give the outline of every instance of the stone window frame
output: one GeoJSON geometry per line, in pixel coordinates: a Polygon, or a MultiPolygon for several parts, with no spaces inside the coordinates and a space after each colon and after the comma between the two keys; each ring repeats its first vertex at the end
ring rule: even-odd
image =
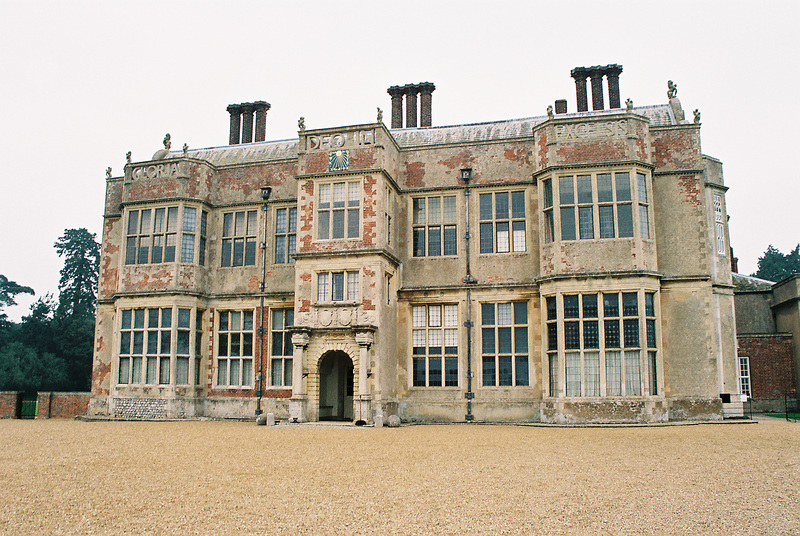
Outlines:
{"type": "Polygon", "coordinates": [[[542,296],[544,338],[542,343],[547,362],[543,365],[548,372],[546,396],[553,398],[639,398],[660,395],[661,383],[659,372],[660,347],[658,335],[658,291],[649,288],[641,289],[610,289],[593,292],[559,292],[542,296]],[[596,296],[596,312],[585,312],[583,296],[596,296]],[[636,295],[636,313],[626,309],[624,295],[636,295]],[[590,389],[588,370],[592,374],[596,368],[597,386],[590,389]],[[567,353],[572,357],[579,376],[571,375],[567,353]],[[587,367],[587,354],[596,354],[596,366],[587,367]],[[568,343],[577,334],[578,348],[567,348],[568,343]],[[576,304],[571,306],[565,302],[564,297],[578,297],[576,304]],[[614,368],[619,380],[609,380],[614,368]],[[631,373],[637,373],[639,379],[632,382],[631,373]],[[567,323],[577,325],[577,329],[567,329],[567,323]],[[630,338],[635,328],[636,345],[630,338]],[[578,382],[579,393],[575,394],[574,382],[578,382]],[[616,296],[616,311],[612,306],[616,296]],[[587,345],[587,333],[590,341],[587,345]]]}
{"type": "Polygon", "coordinates": [[[133,387],[178,385],[199,386],[201,379],[203,327],[202,322],[204,310],[197,307],[177,305],[160,306],[156,305],[148,307],[127,307],[118,309],[119,325],[117,342],[116,385],[133,387]]]}
{"type": "Polygon", "coordinates": [[[596,168],[577,170],[560,170],[541,180],[542,230],[544,243],[559,241],[575,242],[590,240],[608,240],[638,238],[644,240],[652,240],[652,176],[651,171],[635,167],[596,168]],[[628,192],[617,185],[627,173],[628,192]],[[571,185],[571,193],[563,189],[567,180],[571,185]],[[571,214],[571,227],[564,218],[567,213],[571,214]],[[625,222],[624,228],[620,223],[621,214],[625,222]],[[566,233],[569,238],[563,238],[566,233]]]}
{"type": "Polygon", "coordinates": [[[714,192],[712,199],[713,200],[715,225],[716,243],[717,255],[726,255],[725,247],[724,224],[724,220],[722,208],[722,195],[714,192]]]}
{"type": "Polygon", "coordinates": [[[321,271],[316,273],[317,285],[316,304],[353,304],[357,303],[361,294],[360,283],[360,270],[346,269],[340,270],[321,271]],[[341,298],[337,297],[339,289],[341,292],[341,298]]]}
{"type": "Polygon", "coordinates": [[[412,228],[412,256],[417,258],[424,257],[454,257],[458,255],[458,217],[457,194],[450,195],[446,194],[438,195],[411,197],[412,228]],[[431,239],[438,236],[438,252],[431,253],[432,246],[436,243],[431,239]],[[431,210],[431,203],[436,199],[437,208],[431,210]],[[452,210],[447,209],[445,199],[448,205],[452,202],[452,210]]]}
{"type": "Polygon", "coordinates": [[[298,220],[298,209],[296,205],[275,206],[274,231],[275,246],[274,249],[274,264],[292,264],[296,262],[293,256],[296,251],[297,230],[298,220]]]}
{"type": "Polygon", "coordinates": [[[270,377],[270,386],[279,388],[292,387],[293,347],[291,339],[293,333],[288,329],[294,325],[294,308],[272,308],[270,312],[270,377]]]}
{"type": "Polygon", "coordinates": [[[125,230],[125,255],[123,261],[126,266],[173,263],[205,265],[206,251],[208,211],[198,205],[186,203],[127,207],[124,214],[125,230]],[[160,260],[154,262],[156,248],[160,252],[158,256],[160,260]],[[143,250],[147,260],[141,261],[143,250]],[[134,258],[131,263],[131,254],[134,258]],[[194,214],[190,219],[189,214],[194,214]],[[130,228],[135,224],[135,229],[130,228]],[[143,217],[146,212],[147,218],[143,217]]]}
{"type": "Polygon", "coordinates": [[[256,355],[256,311],[252,308],[240,309],[217,309],[216,313],[214,355],[214,389],[253,389],[255,379],[254,375],[256,355]],[[230,381],[234,373],[238,381],[230,381]],[[225,347],[225,354],[221,355],[223,343],[225,347]],[[233,341],[238,340],[238,344],[233,341]]]}
{"type": "Polygon", "coordinates": [[[411,388],[458,388],[460,383],[459,320],[459,307],[457,303],[443,302],[441,303],[417,303],[411,305],[411,330],[410,334],[412,354],[409,384],[411,388]],[[438,342],[438,346],[431,346],[432,342],[438,342]]]}
{"type": "Polygon", "coordinates": [[[480,325],[480,354],[481,358],[480,369],[481,387],[486,388],[521,387],[530,387],[531,383],[529,314],[527,301],[502,301],[500,302],[481,302],[480,325]],[[504,312],[508,305],[508,314],[507,321],[500,315],[504,312]],[[508,348],[503,348],[503,340],[507,340],[508,348]],[[520,313],[524,314],[524,319],[520,317],[520,313]]]}
{"type": "Polygon", "coordinates": [[[259,229],[259,224],[258,208],[247,208],[242,210],[229,211],[223,212],[222,217],[220,266],[223,268],[247,266],[255,266],[257,262],[257,256],[259,229]],[[237,249],[237,244],[241,244],[239,253],[237,249]]]}
{"type": "Polygon", "coordinates": [[[527,218],[528,214],[526,194],[525,189],[508,188],[510,189],[493,189],[489,192],[482,192],[478,194],[478,245],[480,254],[500,254],[523,253],[528,251],[527,236],[527,218]],[[506,204],[505,208],[497,201],[506,195],[506,204]]]}
{"type": "Polygon", "coordinates": [[[360,179],[354,179],[343,180],[339,179],[317,183],[316,202],[316,240],[354,240],[361,238],[361,212],[363,204],[363,185],[360,179]],[[337,213],[341,213],[341,236],[336,236],[338,227],[336,220],[337,213]],[[344,193],[340,201],[336,201],[338,185],[343,185],[344,193]],[[337,206],[337,202],[342,204],[337,206]]]}

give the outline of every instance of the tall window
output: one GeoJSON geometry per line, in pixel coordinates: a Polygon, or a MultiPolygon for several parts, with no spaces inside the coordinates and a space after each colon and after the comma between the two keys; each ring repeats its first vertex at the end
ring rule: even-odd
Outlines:
{"type": "Polygon", "coordinates": [[[293,324],[293,309],[275,309],[271,311],[272,316],[271,329],[271,385],[276,386],[292,386],[292,364],[293,348],[291,340],[291,333],[289,329],[293,324]]]}
{"type": "Polygon", "coordinates": [[[715,194],[713,197],[716,233],[717,253],[721,255],[725,255],[725,244],[724,231],[722,207],[722,200],[720,195],[715,194]]]}
{"type": "Polygon", "coordinates": [[[457,255],[456,208],[456,196],[413,198],[413,256],[425,256],[457,255]]]}
{"type": "Polygon", "coordinates": [[[611,293],[562,295],[561,323],[563,330],[563,341],[559,341],[557,331],[559,320],[555,297],[546,297],[547,317],[547,344],[550,375],[550,396],[558,396],[558,373],[563,370],[565,382],[565,395],[571,397],[623,396],[642,396],[644,383],[652,396],[658,393],[656,317],[654,293],[622,292],[611,293]],[[559,352],[563,361],[559,363],[559,352]]]}
{"type": "Polygon", "coordinates": [[[545,228],[545,242],[549,243],[553,241],[555,236],[553,209],[553,196],[552,181],[547,179],[542,181],[543,189],[544,224],[545,228]]]}
{"type": "Polygon", "coordinates": [[[251,266],[256,264],[256,241],[258,233],[257,224],[257,210],[252,210],[226,213],[223,216],[222,248],[221,265],[225,267],[238,266],[251,266]]]}
{"type": "Polygon", "coordinates": [[[357,301],[359,296],[359,272],[355,271],[343,271],[341,272],[322,272],[317,274],[317,284],[318,288],[317,297],[317,302],[357,301]]]}
{"type": "MultiPolygon", "coordinates": [[[[173,382],[178,385],[199,384],[199,376],[200,342],[202,338],[202,322],[198,321],[194,327],[191,324],[192,308],[177,308],[177,324],[173,318],[173,308],[159,308],[125,309],[121,311],[120,339],[118,384],[129,384],[167,385],[173,382]],[[195,375],[190,377],[190,361],[192,357],[192,338],[194,338],[195,375]],[[175,355],[175,373],[172,377],[172,355],[175,355]]],[[[197,318],[202,318],[202,310],[196,310],[197,318]]]]}
{"type": "Polygon", "coordinates": [[[482,341],[482,383],[484,387],[493,386],[529,386],[527,302],[516,302],[514,303],[485,303],[481,305],[482,341]]]}
{"type": "Polygon", "coordinates": [[[458,386],[458,342],[457,338],[458,314],[456,305],[437,305],[413,306],[412,312],[413,385],[421,387],[448,386],[458,386]]]}
{"type": "Polygon", "coordinates": [[[740,393],[747,395],[748,398],[752,398],[751,387],[750,366],[749,357],[743,356],[739,356],[739,381],[740,393]]]}
{"type": "Polygon", "coordinates": [[[520,252],[526,250],[525,194],[521,191],[516,192],[501,192],[480,194],[479,198],[480,212],[480,253],[495,253],[520,252]]]}
{"type": "MultiPolygon", "coordinates": [[[[639,237],[650,239],[649,197],[647,187],[647,175],[636,172],[636,181],[632,185],[630,172],[601,173],[558,176],[558,189],[560,232],[561,240],[574,240],[634,237],[634,208],[638,223],[639,237]]],[[[546,200],[544,204],[545,224],[545,240],[548,241],[548,217],[550,206],[546,200]]],[[[544,181],[549,183],[545,187],[545,197],[550,182],[544,181]]]]}
{"type": "Polygon", "coordinates": [[[296,250],[296,239],[297,211],[297,207],[276,208],[275,236],[275,264],[294,263],[293,255],[296,250]]]}
{"type": "Polygon", "coordinates": [[[253,311],[223,311],[219,312],[217,356],[217,386],[222,387],[247,387],[253,385],[253,364],[254,316],[253,311]]]}
{"type": "Polygon", "coordinates": [[[360,210],[361,190],[360,181],[323,184],[319,185],[318,211],[318,239],[358,238],[360,234],[360,221],[359,214],[360,210]]]}

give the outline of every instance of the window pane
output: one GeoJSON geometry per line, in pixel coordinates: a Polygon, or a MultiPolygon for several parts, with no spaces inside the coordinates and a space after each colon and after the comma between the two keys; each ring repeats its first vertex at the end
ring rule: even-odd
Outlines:
{"type": "Polygon", "coordinates": [[[413,386],[426,386],[426,381],[425,377],[426,375],[426,358],[413,358],[413,386]]]}
{"type": "Polygon", "coordinates": [[[275,236],[275,263],[277,264],[286,263],[286,236],[275,236]]]}
{"type": "Polygon", "coordinates": [[[553,199],[552,184],[550,179],[543,181],[544,199],[544,208],[548,208],[552,207],[553,203],[553,199]]]}
{"type": "Polygon", "coordinates": [[[446,226],[444,230],[444,236],[443,255],[457,255],[457,243],[456,226],[446,226]]]}
{"type": "Polygon", "coordinates": [[[330,215],[330,211],[318,212],[318,238],[323,239],[330,238],[330,229],[329,225],[330,215]]]}
{"type": "Polygon", "coordinates": [[[514,310],[514,324],[527,324],[527,302],[517,302],[513,304],[514,310]]]}
{"type": "Polygon", "coordinates": [[[625,363],[625,380],[626,396],[641,396],[640,359],[639,361],[640,353],[637,351],[624,351],[625,363]]]}
{"type": "Polygon", "coordinates": [[[496,351],[495,340],[495,332],[494,328],[482,328],[482,353],[487,354],[492,354],[496,351]]]}
{"type": "Polygon", "coordinates": [[[657,346],[656,341],[656,328],[654,319],[646,319],[646,331],[647,347],[651,348],[655,348],[657,346]]]}
{"type": "Polygon", "coordinates": [[[359,283],[359,272],[347,272],[347,300],[354,301],[358,299],[359,283]]]}
{"type": "Polygon", "coordinates": [[[611,174],[597,174],[598,202],[613,202],[613,195],[611,174]]]}
{"type": "Polygon", "coordinates": [[[526,251],[526,225],[525,221],[514,221],[513,224],[513,251],[517,252],[526,251]]]}
{"type": "Polygon", "coordinates": [[[580,337],[579,322],[564,322],[565,349],[580,349],[580,337]]]}
{"type": "Polygon", "coordinates": [[[352,209],[348,211],[348,238],[358,238],[360,230],[359,219],[359,209],[352,209]]]}
{"type": "Polygon", "coordinates": [[[482,374],[483,372],[482,384],[485,386],[496,386],[496,381],[495,360],[494,356],[484,356],[483,361],[482,374]]]}
{"type": "Polygon", "coordinates": [[[512,217],[516,219],[517,218],[525,218],[525,196],[524,192],[511,192],[512,202],[512,217]]]}
{"type": "Polygon", "coordinates": [[[558,349],[557,342],[557,323],[549,323],[547,326],[547,334],[548,340],[547,351],[554,351],[558,349]]]}
{"type": "Polygon", "coordinates": [[[480,223],[480,253],[493,253],[493,223],[480,223]]]}
{"type": "Polygon", "coordinates": [[[416,198],[412,200],[413,206],[412,210],[413,212],[413,224],[426,224],[426,215],[425,211],[426,207],[426,198],[416,198]]]}
{"type": "Polygon", "coordinates": [[[492,194],[479,194],[480,212],[480,220],[484,221],[487,220],[492,220],[492,194]]]}
{"type": "Polygon", "coordinates": [[[592,184],[590,175],[580,175],[577,177],[578,193],[578,203],[592,203],[593,199],[592,192],[592,184]]]}
{"type": "Polygon", "coordinates": [[[497,319],[498,317],[497,324],[500,325],[508,325],[512,324],[512,303],[502,303],[497,305],[497,312],[498,310],[497,319]]]}
{"type": "Polygon", "coordinates": [[[646,175],[639,173],[637,173],[637,179],[638,199],[640,203],[647,203],[648,199],[647,200],[647,196],[646,175]]]}
{"type": "Polygon", "coordinates": [[[495,325],[495,318],[494,313],[495,309],[495,305],[490,303],[481,303],[481,309],[482,325],[495,325]]]}
{"type": "Polygon", "coordinates": [[[344,228],[345,210],[337,210],[333,212],[332,229],[331,238],[344,238],[345,234],[344,228]]]}
{"type": "Polygon", "coordinates": [[[584,348],[599,348],[599,326],[597,321],[583,321],[584,348]]]}
{"type": "Polygon", "coordinates": [[[428,205],[427,224],[436,224],[441,223],[441,198],[437,197],[429,197],[428,200],[428,205]]]}
{"type": "Polygon", "coordinates": [[[606,348],[620,348],[620,333],[619,320],[604,320],[604,343],[606,348]]]}
{"type": "Polygon", "coordinates": [[[284,372],[283,385],[286,386],[292,386],[292,369],[293,359],[283,359],[284,368],[284,372]]]}
{"type": "Polygon", "coordinates": [[[508,356],[498,356],[499,367],[498,376],[500,386],[512,386],[512,356],[508,356]]]}
{"type": "MultiPolygon", "coordinates": [[[[653,351],[648,352],[649,358],[649,394],[654,396],[658,395],[658,384],[657,361],[657,353],[653,351]]],[[[748,392],[742,391],[746,394],[749,394],[749,388],[748,392]]]]}
{"type": "Polygon", "coordinates": [[[458,386],[458,360],[455,358],[445,358],[445,386],[458,386]]]}
{"type": "Polygon", "coordinates": [[[617,351],[606,351],[606,396],[621,396],[621,352],[617,351]]]}
{"type": "Polygon", "coordinates": [[[555,320],[557,317],[556,297],[547,297],[546,300],[547,320],[555,320]]]}
{"type": "Polygon", "coordinates": [[[619,294],[603,294],[604,310],[604,317],[615,317],[619,316],[619,294]]]}
{"type": "Polygon", "coordinates": [[[412,309],[412,325],[415,327],[426,327],[426,306],[414,306],[412,309]]]}
{"type": "Polygon", "coordinates": [[[650,239],[649,226],[648,206],[639,206],[639,214],[640,230],[640,234],[641,238],[650,239]]]}
{"type": "Polygon", "coordinates": [[[122,358],[122,356],[119,360],[119,370],[118,383],[123,384],[129,383],[129,376],[130,358],[122,358]]]}
{"type": "Polygon", "coordinates": [[[255,265],[256,251],[256,242],[254,238],[247,238],[245,242],[244,261],[244,265],[251,266],[255,265]]]}
{"type": "Polygon", "coordinates": [[[574,204],[574,188],[573,177],[569,176],[570,177],[559,177],[559,197],[561,205],[570,204],[574,204]]]}
{"type": "Polygon", "coordinates": [[[505,192],[501,193],[495,193],[495,209],[496,219],[500,220],[509,218],[509,194],[505,192]]]}
{"type": "Polygon", "coordinates": [[[574,207],[560,208],[561,222],[561,240],[575,240],[576,235],[574,207]]]}
{"type": "Polygon", "coordinates": [[[518,354],[527,354],[528,350],[528,346],[527,327],[514,327],[514,352],[518,354]]]}
{"type": "Polygon", "coordinates": [[[600,396],[600,377],[599,352],[587,352],[584,356],[585,391],[585,396],[600,396]]]}
{"type": "Polygon", "coordinates": [[[522,356],[518,355],[515,359],[515,381],[517,386],[528,386],[529,382],[528,361],[527,356],[522,356]]]}
{"type": "Polygon", "coordinates": [[[183,234],[182,237],[181,258],[181,262],[185,263],[189,263],[193,262],[194,258],[194,235],[188,234],[183,234]]]}
{"type": "Polygon", "coordinates": [[[631,199],[630,182],[630,178],[629,173],[616,173],[615,178],[616,192],[617,202],[630,201],[631,199]]]}
{"type": "Polygon", "coordinates": [[[176,384],[189,384],[189,357],[178,357],[176,361],[177,368],[176,369],[176,384]]]}
{"type": "Polygon", "coordinates": [[[496,239],[498,253],[505,253],[510,251],[509,234],[509,222],[497,222],[496,225],[497,241],[496,239]]]}
{"type": "Polygon", "coordinates": [[[248,359],[242,360],[241,383],[244,386],[248,386],[252,385],[253,372],[252,371],[252,360],[248,359]]]}
{"type": "Polygon", "coordinates": [[[623,312],[623,316],[638,316],[638,295],[634,292],[629,293],[622,293],[623,312]]]}
{"type": "Polygon", "coordinates": [[[623,324],[624,346],[627,348],[638,347],[640,346],[639,333],[639,324],[638,319],[624,319],[623,324]]]}
{"type": "Polygon", "coordinates": [[[272,374],[271,375],[271,385],[281,385],[281,380],[283,375],[282,366],[282,359],[273,359],[271,363],[272,374]]]}
{"type": "Polygon", "coordinates": [[[620,238],[627,237],[633,237],[632,205],[626,204],[617,206],[618,212],[619,236],[620,238]]]}
{"type": "Polygon", "coordinates": [[[437,256],[441,255],[441,228],[437,226],[435,227],[428,227],[428,256],[437,256]]]}
{"type": "Polygon", "coordinates": [[[581,396],[581,388],[580,353],[565,353],[565,360],[566,386],[566,396],[581,396]]]}
{"type": "Polygon", "coordinates": [[[564,311],[564,318],[579,318],[579,295],[563,295],[564,311]]]}
{"type": "Polygon", "coordinates": [[[413,228],[413,255],[418,257],[419,256],[425,256],[426,249],[425,238],[425,227],[419,228],[413,228]]]}
{"type": "Polygon", "coordinates": [[[614,221],[614,211],[613,206],[609,205],[607,206],[602,206],[598,207],[600,231],[600,238],[615,238],[614,221]]]}
{"type": "Polygon", "coordinates": [[[161,358],[160,361],[159,380],[159,384],[170,384],[170,362],[169,358],[161,358]]]}
{"type": "Polygon", "coordinates": [[[219,360],[218,365],[218,371],[217,384],[221,386],[228,385],[228,379],[227,370],[228,360],[219,360]]]}
{"type": "Polygon", "coordinates": [[[508,327],[504,328],[498,328],[498,353],[507,354],[512,353],[512,328],[508,327]]]}
{"type": "Polygon", "coordinates": [[[442,362],[441,358],[437,357],[435,358],[429,358],[428,364],[429,368],[428,372],[429,376],[428,378],[430,386],[442,386],[442,362]]]}
{"type": "Polygon", "coordinates": [[[598,318],[598,308],[597,295],[593,294],[588,294],[586,295],[582,295],[583,317],[586,318],[598,318]]]}
{"type": "Polygon", "coordinates": [[[332,274],[332,301],[344,301],[344,272],[336,272],[332,274]]]}
{"type": "Polygon", "coordinates": [[[443,198],[443,223],[456,223],[456,196],[447,196],[443,198]]]}
{"type": "Polygon", "coordinates": [[[558,354],[554,353],[548,356],[549,387],[549,396],[558,396],[558,354]]]}
{"type": "Polygon", "coordinates": [[[583,239],[590,239],[594,238],[593,221],[593,207],[589,206],[590,207],[579,207],[579,216],[580,238],[583,239]]]}

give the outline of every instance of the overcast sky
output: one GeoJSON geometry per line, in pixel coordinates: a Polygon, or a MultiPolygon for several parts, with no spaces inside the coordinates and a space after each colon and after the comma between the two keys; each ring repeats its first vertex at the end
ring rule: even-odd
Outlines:
{"type": "MultiPolygon", "coordinates": [[[[732,241],[742,274],[755,271],[758,257],[770,243],[786,252],[800,242],[798,215],[798,106],[800,1],[523,2],[347,1],[261,2],[45,2],[0,0],[0,163],[2,167],[2,209],[0,213],[0,273],[43,294],[56,291],[62,263],[52,245],[65,229],[85,227],[101,236],[106,167],[121,175],[128,150],[136,161],[149,160],[169,131],[174,148],[227,145],[229,103],[268,100],[267,140],[296,138],[298,117],[305,116],[308,129],[371,122],[379,105],[390,118],[389,85],[434,81],[433,124],[438,126],[544,115],[547,105],[566,97],[570,111],[576,111],[574,82],[568,74],[572,67],[616,63],[625,67],[620,79],[621,101],[630,98],[638,105],[667,103],[667,80],[674,80],[688,119],[696,107],[702,112],[702,152],[723,160],[732,241]]],[[[17,307],[6,311],[14,321],[26,314],[33,298],[21,296],[17,307]]]]}

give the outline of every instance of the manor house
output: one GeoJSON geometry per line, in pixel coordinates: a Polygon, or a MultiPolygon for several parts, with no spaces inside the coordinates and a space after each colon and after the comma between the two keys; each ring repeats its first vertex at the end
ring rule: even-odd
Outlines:
{"type": "Polygon", "coordinates": [[[107,178],[107,184],[90,414],[122,418],[251,418],[264,411],[295,422],[337,419],[366,424],[393,414],[408,422],[461,421],[627,422],[713,419],[741,413],[726,202],[721,162],[701,153],[699,111],[687,120],[671,80],[664,103],[645,106],[620,101],[620,65],[575,67],[576,112],[562,99],[540,105],[543,115],[487,123],[432,126],[432,82],[389,87],[391,128],[378,109],[376,122],[307,130],[301,117],[296,139],[266,142],[266,101],[230,105],[229,146],[172,150],[169,135],[150,161],[127,161],[124,176],[107,178]]]}

